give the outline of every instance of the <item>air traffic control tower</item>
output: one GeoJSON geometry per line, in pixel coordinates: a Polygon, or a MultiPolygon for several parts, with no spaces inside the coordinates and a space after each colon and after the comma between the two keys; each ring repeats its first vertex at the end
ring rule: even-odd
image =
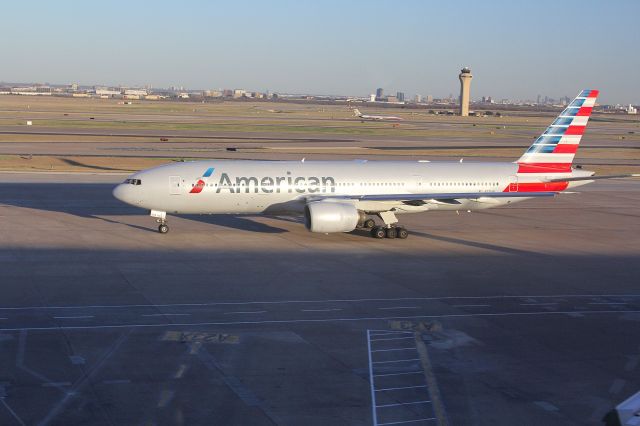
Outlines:
{"type": "Polygon", "coordinates": [[[460,116],[469,116],[470,87],[472,76],[470,69],[467,66],[460,71],[459,78],[461,84],[460,95],[460,116]]]}

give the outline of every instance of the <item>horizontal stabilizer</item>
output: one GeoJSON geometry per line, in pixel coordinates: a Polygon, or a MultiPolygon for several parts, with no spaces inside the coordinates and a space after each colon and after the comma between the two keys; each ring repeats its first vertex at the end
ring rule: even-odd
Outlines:
{"type": "Polygon", "coordinates": [[[583,181],[587,181],[605,179],[631,178],[636,177],[640,177],[640,174],[621,174],[619,175],[610,175],[594,176],[590,176],[567,178],[557,178],[553,179],[545,180],[545,182],[564,182],[583,181]]]}

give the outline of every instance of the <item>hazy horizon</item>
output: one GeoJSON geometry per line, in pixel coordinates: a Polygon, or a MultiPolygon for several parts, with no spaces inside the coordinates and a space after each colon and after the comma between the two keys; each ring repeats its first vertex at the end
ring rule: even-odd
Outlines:
{"type": "Polygon", "coordinates": [[[130,3],[115,0],[107,8],[91,3],[25,1],[4,6],[5,18],[1,31],[5,44],[0,82],[42,82],[165,87],[180,86],[191,89],[241,88],[263,91],[366,96],[381,86],[387,93],[404,92],[408,97],[417,94],[445,97],[459,90],[457,75],[462,67],[469,66],[473,72],[472,97],[492,96],[496,101],[503,98],[535,100],[538,94],[544,97],[574,96],[583,88],[601,89],[601,103],[640,103],[640,82],[634,77],[640,67],[640,55],[636,54],[640,33],[635,21],[640,14],[640,2],[628,1],[599,2],[593,1],[539,2],[524,4],[501,1],[484,4],[462,1],[453,6],[436,3],[409,1],[399,3],[386,1],[301,3],[280,1],[267,3],[241,2],[230,4],[193,1],[178,5],[163,1],[130,3]]]}

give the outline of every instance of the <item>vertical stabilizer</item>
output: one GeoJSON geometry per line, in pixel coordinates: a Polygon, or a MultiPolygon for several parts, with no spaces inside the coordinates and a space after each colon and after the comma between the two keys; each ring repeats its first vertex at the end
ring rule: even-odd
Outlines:
{"type": "Polygon", "coordinates": [[[518,161],[519,166],[518,173],[566,173],[571,172],[571,166],[597,97],[599,90],[583,90],[561,113],[556,119],[525,153],[518,161]]]}

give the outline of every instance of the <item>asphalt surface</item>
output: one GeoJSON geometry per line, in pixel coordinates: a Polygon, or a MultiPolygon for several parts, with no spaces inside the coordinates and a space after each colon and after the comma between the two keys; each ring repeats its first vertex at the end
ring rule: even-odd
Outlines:
{"type": "Polygon", "coordinates": [[[477,213],[430,213],[400,217],[412,233],[407,240],[375,240],[362,233],[325,235],[309,234],[297,219],[229,216],[170,216],[170,234],[158,235],[151,217],[112,198],[110,190],[124,175],[0,173],[0,425],[281,424],[413,424],[494,425],[597,425],[607,411],[640,388],[640,181],[614,181],[593,183],[580,192],[477,213]]]}

